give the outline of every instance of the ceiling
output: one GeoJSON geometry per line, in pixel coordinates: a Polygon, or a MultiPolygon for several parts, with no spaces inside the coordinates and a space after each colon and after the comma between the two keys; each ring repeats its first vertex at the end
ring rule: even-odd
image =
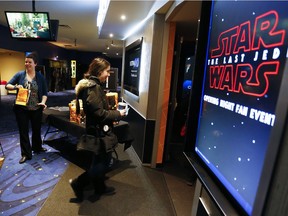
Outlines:
{"type": "MultiPolygon", "coordinates": [[[[129,31],[146,17],[156,0],[147,0],[143,1],[133,0],[124,1],[116,0],[111,0],[102,26],[100,32],[98,31],[97,22],[97,18],[99,6],[99,0],[64,0],[60,1],[52,0],[48,1],[42,0],[28,1],[26,0],[18,1],[5,0],[0,2],[0,25],[7,26],[5,11],[32,11],[34,6],[36,12],[49,12],[50,19],[54,19],[59,20],[59,25],[57,41],[52,43],[63,48],[68,49],[81,51],[102,52],[111,57],[121,57],[123,46],[123,40],[129,31]],[[124,14],[126,15],[126,20],[121,20],[120,16],[124,14]],[[113,37],[108,36],[112,33],[113,37]]],[[[200,14],[191,13],[191,8],[182,6],[182,12],[173,15],[176,21],[178,20],[182,22],[184,20],[179,20],[179,17],[184,17],[185,21],[192,20],[196,24],[200,14]]],[[[161,0],[163,2],[162,12],[166,13],[173,1],[161,0]]],[[[193,4],[195,9],[195,1],[187,1],[186,4],[193,4]]]]}

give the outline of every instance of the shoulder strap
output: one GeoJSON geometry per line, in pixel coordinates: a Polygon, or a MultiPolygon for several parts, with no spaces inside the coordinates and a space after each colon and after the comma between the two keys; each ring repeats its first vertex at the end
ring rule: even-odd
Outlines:
{"type": "Polygon", "coordinates": [[[80,114],[80,104],[79,100],[81,99],[82,100],[82,104],[84,112],[86,112],[86,101],[89,94],[89,88],[86,87],[84,91],[83,89],[79,95],[76,95],[76,114],[80,114]]]}
{"type": "Polygon", "coordinates": [[[79,99],[80,98],[76,97],[76,113],[77,115],[80,114],[80,104],[79,99]]]}

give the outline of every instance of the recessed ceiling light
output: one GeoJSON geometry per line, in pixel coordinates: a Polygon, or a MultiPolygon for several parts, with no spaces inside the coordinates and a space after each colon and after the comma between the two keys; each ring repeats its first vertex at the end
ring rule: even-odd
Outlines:
{"type": "Polygon", "coordinates": [[[110,38],[114,37],[114,36],[111,32],[109,35],[110,38]]]}
{"type": "Polygon", "coordinates": [[[125,15],[121,15],[120,19],[121,17],[121,20],[126,20],[126,16],[125,15]]]}

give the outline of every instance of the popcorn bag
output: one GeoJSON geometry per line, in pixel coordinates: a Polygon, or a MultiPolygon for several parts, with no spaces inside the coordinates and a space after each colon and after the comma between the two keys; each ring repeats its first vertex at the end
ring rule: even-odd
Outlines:
{"type": "Polygon", "coordinates": [[[83,108],[83,103],[81,99],[79,100],[80,110],[80,114],[77,114],[76,111],[76,99],[72,100],[69,104],[70,118],[70,122],[74,122],[79,124],[84,123],[85,123],[84,120],[85,120],[85,116],[83,108]]]}
{"type": "Polygon", "coordinates": [[[15,104],[18,105],[26,106],[29,99],[29,90],[25,88],[19,88],[16,98],[15,104]]]}
{"type": "Polygon", "coordinates": [[[76,100],[72,100],[69,104],[70,118],[70,122],[77,122],[76,106],[76,100]]]}
{"type": "Polygon", "coordinates": [[[107,95],[106,96],[108,104],[110,110],[116,110],[118,106],[118,93],[116,92],[109,92],[105,94],[107,95]]]}

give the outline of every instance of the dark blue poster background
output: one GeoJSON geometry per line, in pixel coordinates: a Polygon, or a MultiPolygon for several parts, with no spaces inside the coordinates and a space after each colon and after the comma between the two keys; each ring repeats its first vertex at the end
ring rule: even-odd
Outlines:
{"type": "Polygon", "coordinates": [[[126,52],[125,57],[125,69],[123,85],[124,89],[125,89],[138,96],[139,96],[139,82],[140,70],[141,52],[141,44],[137,46],[126,52]]]}
{"type": "Polygon", "coordinates": [[[288,8],[288,2],[260,1],[253,2],[249,1],[216,1],[213,8],[210,36],[209,47],[205,72],[205,79],[199,127],[195,149],[198,154],[247,213],[251,214],[263,166],[271,130],[277,119],[275,112],[282,77],[287,56],[288,8]]]}

